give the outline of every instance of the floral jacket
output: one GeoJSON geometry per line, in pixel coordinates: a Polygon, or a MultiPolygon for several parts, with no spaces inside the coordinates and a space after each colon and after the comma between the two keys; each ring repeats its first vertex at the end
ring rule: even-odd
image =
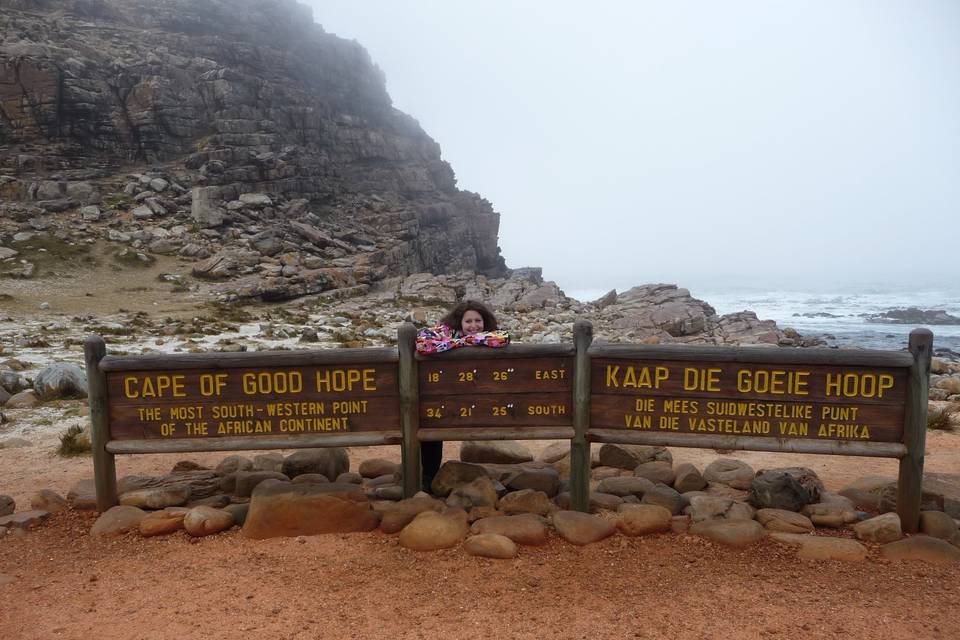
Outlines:
{"type": "Polygon", "coordinates": [[[510,340],[509,334],[504,331],[497,331],[483,332],[470,335],[463,335],[460,331],[455,331],[445,325],[439,325],[420,330],[416,339],[416,348],[418,352],[428,354],[444,352],[456,348],[466,346],[485,346],[497,348],[508,345],[510,340]]]}

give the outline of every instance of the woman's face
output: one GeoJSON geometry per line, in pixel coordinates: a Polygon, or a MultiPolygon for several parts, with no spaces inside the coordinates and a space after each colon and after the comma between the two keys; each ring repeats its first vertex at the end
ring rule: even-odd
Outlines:
{"type": "Polygon", "coordinates": [[[468,310],[463,315],[461,323],[461,330],[463,334],[468,335],[483,332],[484,328],[484,323],[482,315],[478,312],[474,310],[468,310]]]}

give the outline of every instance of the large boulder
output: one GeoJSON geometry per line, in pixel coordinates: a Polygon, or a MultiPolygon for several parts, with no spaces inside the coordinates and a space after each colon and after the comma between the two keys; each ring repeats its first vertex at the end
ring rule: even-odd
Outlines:
{"type": "Polygon", "coordinates": [[[460,449],[460,460],[464,462],[477,463],[503,463],[508,464],[528,462],[535,459],[529,449],[518,442],[506,440],[504,441],[467,441],[462,443],[460,449]]]}
{"type": "Polygon", "coordinates": [[[457,501],[462,508],[468,510],[474,507],[497,507],[498,495],[493,481],[487,476],[479,476],[469,483],[456,488],[452,491],[448,499],[448,504],[451,499],[457,501]]]}
{"type": "Polygon", "coordinates": [[[34,381],[34,388],[40,400],[45,401],[63,398],[87,398],[87,381],[83,369],[73,363],[58,363],[46,367],[39,372],[34,381]]]}
{"type": "Polygon", "coordinates": [[[946,513],[938,511],[922,511],[920,514],[920,531],[929,536],[942,539],[949,541],[955,538],[958,533],[958,526],[956,521],[946,513]]]}
{"type": "Polygon", "coordinates": [[[258,485],[252,494],[249,511],[242,530],[245,537],[258,539],[341,532],[368,531],[375,529],[379,523],[379,517],[372,509],[362,489],[356,485],[332,483],[319,484],[301,483],[287,483],[269,480],[258,485]]]}
{"type": "Polygon", "coordinates": [[[338,447],[303,449],[287,456],[283,464],[282,473],[292,479],[301,474],[316,473],[324,475],[328,478],[335,478],[350,470],[350,462],[346,449],[338,447]]]}
{"type": "Polygon", "coordinates": [[[818,503],[824,488],[822,482],[812,470],[800,467],[793,467],[761,471],[751,480],[748,500],[754,507],[763,508],[781,509],[798,512],[808,504],[818,503]]]}

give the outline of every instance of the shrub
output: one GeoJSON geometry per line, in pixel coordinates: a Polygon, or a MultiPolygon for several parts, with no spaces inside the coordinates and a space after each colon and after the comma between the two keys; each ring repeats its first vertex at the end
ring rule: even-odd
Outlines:
{"type": "Polygon", "coordinates": [[[927,428],[933,430],[954,431],[953,419],[959,411],[956,405],[946,405],[939,407],[933,408],[928,411],[927,420],[927,428]]]}
{"type": "Polygon", "coordinates": [[[88,454],[92,451],[92,446],[89,437],[84,432],[84,427],[78,424],[70,427],[59,436],[60,444],[57,450],[57,454],[63,457],[70,457],[88,454]]]}

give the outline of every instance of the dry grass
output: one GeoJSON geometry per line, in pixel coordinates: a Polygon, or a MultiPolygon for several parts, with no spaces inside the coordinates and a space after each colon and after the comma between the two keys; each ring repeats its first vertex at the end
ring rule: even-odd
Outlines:
{"type": "Polygon", "coordinates": [[[927,419],[927,428],[932,430],[951,431],[955,430],[954,419],[960,411],[956,405],[946,405],[940,407],[929,409],[927,419]]]}

